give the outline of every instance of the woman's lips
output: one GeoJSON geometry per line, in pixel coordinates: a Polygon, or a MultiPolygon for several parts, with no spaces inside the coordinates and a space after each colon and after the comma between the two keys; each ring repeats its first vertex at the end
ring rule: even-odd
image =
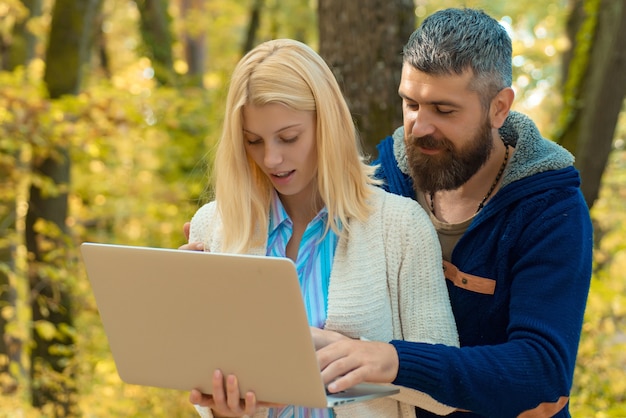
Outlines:
{"type": "Polygon", "coordinates": [[[291,170],[291,171],[282,172],[278,173],[272,173],[271,176],[272,180],[275,184],[282,185],[283,185],[289,182],[293,176],[295,172],[295,170],[291,170]]]}

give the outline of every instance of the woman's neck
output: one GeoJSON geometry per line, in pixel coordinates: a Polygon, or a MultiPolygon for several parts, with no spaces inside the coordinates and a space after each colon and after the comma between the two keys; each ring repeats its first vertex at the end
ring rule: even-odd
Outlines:
{"type": "Polygon", "coordinates": [[[314,196],[310,196],[307,198],[301,195],[293,195],[289,196],[285,195],[278,195],[287,214],[294,225],[298,225],[306,227],[311,220],[315,217],[324,206],[324,203],[317,192],[314,196]]]}
{"type": "Polygon", "coordinates": [[[279,195],[282,204],[293,224],[292,233],[286,248],[286,255],[295,262],[297,257],[301,240],[308,225],[311,221],[319,212],[323,207],[323,202],[318,193],[314,197],[307,199],[300,196],[291,196],[279,195]]]}

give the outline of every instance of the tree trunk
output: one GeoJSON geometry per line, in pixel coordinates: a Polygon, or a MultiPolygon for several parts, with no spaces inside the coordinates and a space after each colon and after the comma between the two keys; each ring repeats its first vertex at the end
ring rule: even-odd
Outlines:
{"type": "Polygon", "coordinates": [[[94,44],[95,50],[98,61],[97,63],[104,77],[109,80],[111,79],[112,73],[109,56],[107,49],[107,35],[103,29],[104,19],[103,14],[99,14],[95,23],[94,44]]]}
{"type": "MultiPolygon", "coordinates": [[[[27,26],[28,21],[33,18],[41,16],[42,10],[42,0],[22,0],[23,4],[28,11],[28,15],[23,20],[17,21],[14,25],[10,35],[8,44],[5,42],[1,49],[3,50],[1,62],[4,69],[10,71],[21,65],[28,65],[35,57],[36,45],[38,41],[36,36],[31,32],[27,26]]],[[[1,35],[0,38],[5,39],[1,35]]]]}
{"type": "Polygon", "coordinates": [[[414,4],[412,0],[373,0],[351,1],[319,0],[318,7],[319,19],[320,53],[330,65],[343,89],[362,139],[365,152],[371,156],[375,156],[375,146],[383,138],[392,133],[394,129],[402,124],[402,112],[397,91],[400,79],[402,60],[402,48],[415,28],[414,4]]]}
{"type": "Polygon", "coordinates": [[[173,68],[172,35],[170,25],[171,18],[168,12],[169,0],[135,0],[139,10],[141,19],[141,25],[140,26],[142,38],[148,55],[151,59],[157,82],[162,85],[175,85],[175,74],[173,68]]]}
{"type": "MultiPolygon", "coordinates": [[[[10,369],[10,364],[17,360],[17,364],[21,364],[20,355],[22,342],[10,333],[8,327],[10,323],[14,320],[15,310],[17,300],[15,288],[12,285],[9,274],[6,271],[0,270],[0,311],[2,311],[2,315],[0,315],[0,394],[5,395],[14,393],[18,387],[18,380],[14,374],[10,369]]],[[[0,262],[8,268],[12,270],[15,268],[12,262],[14,248],[8,243],[0,245],[0,262]]]]}
{"type": "Polygon", "coordinates": [[[254,47],[256,43],[256,39],[258,30],[260,25],[260,20],[261,14],[264,4],[264,0],[253,0],[251,6],[250,5],[248,28],[246,34],[246,38],[243,44],[242,51],[242,56],[244,55],[254,47]]]}
{"type": "Polygon", "coordinates": [[[186,84],[194,86],[202,87],[205,68],[206,52],[206,39],[205,31],[201,23],[196,18],[204,14],[204,4],[203,0],[182,0],[181,5],[181,13],[184,20],[186,22],[184,34],[185,56],[188,69],[186,76],[187,82],[186,84]]]}
{"type": "MultiPolygon", "coordinates": [[[[31,297],[32,322],[35,326],[32,333],[31,366],[31,389],[33,406],[40,408],[53,403],[56,416],[73,416],[74,398],[76,390],[73,377],[73,371],[68,367],[74,355],[74,338],[72,334],[62,332],[63,329],[72,329],[74,320],[70,291],[55,274],[46,274],[62,263],[63,256],[51,263],[49,259],[50,253],[66,246],[65,236],[67,231],[65,224],[67,213],[67,193],[63,192],[54,197],[49,197],[38,187],[32,186],[30,191],[29,208],[26,221],[26,241],[29,252],[32,256],[29,269],[31,297]],[[48,232],[53,225],[57,228],[58,232],[48,232]]],[[[58,149],[58,158],[49,158],[35,167],[35,172],[50,179],[58,186],[69,184],[69,153],[64,149],[58,149]]]]}
{"type": "Polygon", "coordinates": [[[564,86],[564,109],[558,134],[555,139],[576,155],[576,166],[581,171],[582,183],[581,189],[590,208],[598,197],[602,177],[612,146],[617,124],[626,94],[626,0],[602,0],[596,3],[573,0],[572,12],[568,24],[568,33],[572,41],[572,51],[564,56],[565,81],[564,86]]]}
{"type": "MultiPolygon", "coordinates": [[[[68,210],[67,189],[70,179],[70,157],[67,145],[55,144],[57,138],[50,138],[51,149],[37,151],[33,154],[42,156],[33,161],[33,173],[49,180],[51,184],[44,188],[37,184],[31,184],[28,211],[26,218],[26,242],[29,253],[29,274],[33,331],[31,357],[31,388],[33,405],[40,408],[51,404],[56,417],[76,416],[76,390],[72,365],[75,347],[73,328],[73,310],[70,290],[62,273],[67,261],[64,249],[68,247],[66,220],[68,210]]],[[[79,93],[81,82],[81,69],[90,49],[95,21],[101,6],[101,0],[56,0],[53,11],[48,47],[46,53],[46,67],[44,78],[51,100],[56,100],[65,95],[73,95],[79,93]]]]}
{"type": "MultiPolygon", "coordinates": [[[[26,16],[18,16],[12,28],[7,26],[0,27],[5,33],[0,33],[0,68],[9,71],[13,71],[18,65],[28,65],[35,57],[37,38],[28,28],[27,24],[30,19],[40,16],[42,11],[42,0],[21,0],[27,12],[26,16]]],[[[11,21],[7,19],[7,23],[11,21]]]]}
{"type": "MultiPolygon", "coordinates": [[[[15,158],[15,165],[0,163],[0,177],[3,181],[0,185],[0,228],[3,232],[0,238],[0,395],[6,395],[14,393],[18,388],[20,377],[11,368],[11,364],[16,364],[20,369],[23,363],[21,357],[23,341],[16,332],[11,332],[11,325],[17,323],[18,303],[15,279],[17,267],[15,262],[16,240],[16,221],[17,213],[16,209],[17,197],[15,192],[17,184],[14,174],[17,170],[17,162],[15,158]]],[[[9,160],[12,156],[3,156],[3,162],[9,160]]]]}
{"type": "MultiPolygon", "coordinates": [[[[18,265],[16,253],[18,245],[23,244],[23,239],[18,238],[18,234],[23,237],[23,226],[19,227],[17,222],[18,216],[17,206],[21,203],[25,203],[19,193],[24,169],[20,154],[21,146],[15,146],[15,149],[4,155],[0,164],[0,177],[3,181],[0,185],[0,242],[0,394],[13,394],[25,380],[26,371],[22,357],[24,342],[19,331],[22,307],[19,302],[19,298],[24,296],[26,284],[22,287],[19,282],[24,272],[23,266],[18,265]]],[[[29,19],[40,16],[42,12],[42,0],[21,0],[28,11],[28,15],[24,20],[16,22],[11,32],[10,45],[5,45],[2,62],[5,69],[11,71],[20,66],[27,66],[35,56],[37,39],[26,26],[29,19]]],[[[14,123],[19,124],[21,129],[26,130],[26,122],[18,118],[14,123]]],[[[13,114],[11,107],[14,103],[10,101],[4,109],[13,114]]],[[[18,137],[5,138],[18,144],[22,138],[18,137]]],[[[17,107],[21,109],[21,103],[17,103],[17,107]]]]}

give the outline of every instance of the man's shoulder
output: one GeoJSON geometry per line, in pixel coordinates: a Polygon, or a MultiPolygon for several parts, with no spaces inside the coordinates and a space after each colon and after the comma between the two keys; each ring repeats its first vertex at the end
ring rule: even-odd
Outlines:
{"type": "Polygon", "coordinates": [[[510,183],[541,173],[555,171],[573,166],[574,158],[572,154],[560,145],[543,137],[532,120],[523,114],[512,111],[499,131],[504,141],[515,147],[515,152],[503,177],[503,186],[510,183]]]}
{"type": "Polygon", "coordinates": [[[569,194],[578,194],[580,185],[580,176],[578,170],[572,165],[561,168],[539,170],[532,172],[528,172],[513,181],[510,181],[502,187],[502,193],[497,194],[508,194],[513,193],[525,199],[533,196],[544,195],[567,192],[569,194]]]}

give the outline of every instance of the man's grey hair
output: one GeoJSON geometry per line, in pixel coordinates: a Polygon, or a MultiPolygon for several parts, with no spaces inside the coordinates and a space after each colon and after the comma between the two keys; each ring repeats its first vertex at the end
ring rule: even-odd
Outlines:
{"type": "Polygon", "coordinates": [[[512,46],[510,37],[501,24],[481,10],[452,8],[438,11],[424,19],[420,26],[413,32],[403,50],[403,62],[424,73],[435,75],[460,75],[470,68],[474,76],[469,88],[478,92],[483,105],[488,107],[491,100],[499,91],[512,85],[512,46]]]}

